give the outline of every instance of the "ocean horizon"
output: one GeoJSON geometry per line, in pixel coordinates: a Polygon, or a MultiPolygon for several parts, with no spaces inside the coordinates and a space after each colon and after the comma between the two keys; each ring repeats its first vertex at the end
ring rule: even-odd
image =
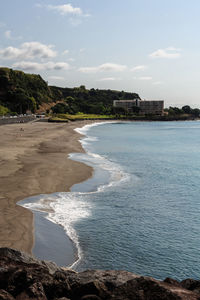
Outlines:
{"type": "MultiPolygon", "coordinates": [[[[86,153],[74,153],[70,154],[71,159],[83,162],[93,167],[94,171],[93,177],[81,183],[74,185],[69,193],[57,193],[49,195],[42,195],[23,202],[24,206],[38,213],[44,213],[48,221],[61,225],[74,244],[75,257],[71,252],[71,267],[78,271],[88,269],[121,269],[144,275],[162,279],[172,277],[180,280],[188,277],[197,278],[200,262],[199,250],[200,246],[199,228],[200,222],[199,186],[200,174],[200,154],[198,140],[199,136],[200,122],[195,121],[191,122],[107,122],[90,124],[76,130],[85,136],[80,140],[86,153]]],[[[61,255],[65,256],[63,250],[61,255]]]]}

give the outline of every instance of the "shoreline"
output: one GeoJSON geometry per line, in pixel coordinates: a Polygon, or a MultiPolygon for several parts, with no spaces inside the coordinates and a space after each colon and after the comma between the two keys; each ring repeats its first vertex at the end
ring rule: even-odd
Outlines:
{"type": "Polygon", "coordinates": [[[35,241],[32,251],[33,255],[39,259],[53,261],[60,266],[66,266],[71,269],[78,264],[82,257],[82,252],[75,232],[72,225],[67,220],[73,218],[75,210],[77,211],[79,201],[77,197],[77,206],[71,207],[72,195],[77,193],[88,192],[88,188],[90,187],[96,191],[98,190],[96,183],[97,176],[100,176],[100,184],[102,184],[107,176],[101,171],[97,172],[95,165],[80,158],[83,155],[88,155],[84,140],[87,140],[87,131],[92,127],[107,123],[109,122],[93,122],[88,124],[88,122],[72,129],[82,137],[79,141],[83,148],[82,153],[73,152],[67,156],[72,160],[81,163],[92,168],[92,176],[91,176],[80,182],[76,182],[71,186],[67,192],[60,192],[48,194],[41,194],[36,196],[30,197],[18,202],[18,204],[32,211],[34,215],[35,241]],[[66,205],[63,211],[71,211],[65,216],[67,224],[63,225],[63,218],[57,217],[57,202],[66,205]],[[63,203],[63,198],[66,203],[66,204],[63,203]]]}
{"type": "Polygon", "coordinates": [[[1,136],[2,146],[0,150],[0,246],[14,248],[31,254],[34,244],[34,217],[31,211],[21,206],[17,205],[17,202],[36,195],[45,194],[49,194],[57,192],[68,192],[73,185],[84,181],[91,177],[93,172],[93,168],[83,163],[72,160],[68,157],[70,153],[83,153],[85,152],[80,142],[81,135],[73,129],[89,124],[98,123],[95,121],[77,121],[77,122],[65,124],[45,123],[39,122],[20,124],[5,125],[1,127],[0,138],[1,136]]]}

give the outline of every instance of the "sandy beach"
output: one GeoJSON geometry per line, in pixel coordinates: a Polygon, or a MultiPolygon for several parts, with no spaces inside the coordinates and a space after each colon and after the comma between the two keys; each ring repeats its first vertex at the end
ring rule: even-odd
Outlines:
{"type": "Polygon", "coordinates": [[[79,121],[81,122],[59,124],[43,122],[34,122],[23,124],[16,124],[0,126],[0,137],[1,141],[0,152],[0,247],[6,246],[21,250],[26,252],[31,253],[34,243],[34,239],[33,216],[32,212],[16,204],[18,201],[34,195],[68,191],[73,184],[81,182],[92,176],[92,168],[84,164],[68,159],[68,154],[75,152],[84,152],[79,140],[81,136],[76,132],[73,129],[94,121],[79,121]]]}

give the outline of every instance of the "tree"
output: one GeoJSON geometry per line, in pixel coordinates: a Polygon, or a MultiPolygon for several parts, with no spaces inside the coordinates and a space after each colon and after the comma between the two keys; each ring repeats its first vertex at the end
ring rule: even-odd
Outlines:
{"type": "Polygon", "coordinates": [[[68,105],[72,105],[75,101],[75,98],[71,96],[67,96],[69,97],[66,97],[65,101],[68,105]]]}
{"type": "Polygon", "coordinates": [[[125,115],[126,113],[126,111],[124,107],[113,107],[113,113],[119,115],[125,115]]]}
{"type": "Polygon", "coordinates": [[[171,107],[170,105],[168,113],[170,114],[168,115],[178,115],[182,113],[183,113],[183,111],[177,107],[171,107]]]}
{"type": "Polygon", "coordinates": [[[28,110],[29,110],[33,113],[34,113],[37,107],[36,101],[34,97],[28,97],[27,100],[28,110]]]}
{"type": "Polygon", "coordinates": [[[9,113],[11,111],[9,109],[1,105],[0,106],[0,115],[5,115],[9,113]]]}
{"type": "Polygon", "coordinates": [[[64,103],[57,103],[55,106],[51,107],[52,112],[58,114],[64,114],[68,112],[69,112],[69,108],[68,105],[67,105],[64,103]]]}
{"type": "Polygon", "coordinates": [[[13,91],[9,91],[8,93],[8,97],[10,102],[10,105],[9,106],[12,111],[16,111],[18,113],[22,114],[26,113],[27,110],[32,110],[34,111],[36,107],[36,103],[33,97],[28,96],[25,90],[21,88],[17,88],[13,91]]]}
{"type": "Polygon", "coordinates": [[[200,117],[200,109],[196,108],[192,110],[192,115],[195,117],[200,117]]]}
{"type": "Polygon", "coordinates": [[[191,114],[192,112],[192,110],[190,106],[188,105],[186,105],[182,107],[182,111],[187,114],[191,114]]]}

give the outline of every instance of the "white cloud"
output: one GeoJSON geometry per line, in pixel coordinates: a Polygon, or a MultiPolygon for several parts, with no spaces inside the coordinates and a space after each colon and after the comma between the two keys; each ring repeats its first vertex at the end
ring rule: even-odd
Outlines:
{"type": "Polygon", "coordinates": [[[98,66],[97,68],[93,67],[82,67],[78,69],[80,70],[79,71],[83,73],[94,73],[98,72],[98,66]]]}
{"type": "Polygon", "coordinates": [[[65,55],[69,53],[69,50],[65,50],[65,52],[64,50],[62,54],[65,55]]]}
{"type": "Polygon", "coordinates": [[[42,4],[38,3],[37,4],[36,2],[35,7],[42,8],[42,4]]]}
{"type": "Polygon", "coordinates": [[[107,63],[100,65],[96,67],[85,67],[79,68],[79,71],[83,73],[90,73],[105,72],[109,72],[107,71],[114,72],[119,72],[124,71],[127,67],[128,66],[118,64],[110,63],[107,63]]]}
{"type": "Polygon", "coordinates": [[[86,51],[86,48],[81,48],[80,51],[81,53],[86,51]]]}
{"type": "Polygon", "coordinates": [[[148,66],[143,65],[139,65],[134,67],[130,70],[133,71],[142,71],[148,68],[146,67],[148,66]]]}
{"type": "Polygon", "coordinates": [[[79,26],[82,22],[81,18],[77,17],[76,18],[74,17],[69,19],[69,23],[74,27],[75,27],[79,26]]]}
{"type": "Polygon", "coordinates": [[[124,71],[127,67],[124,65],[110,63],[106,63],[101,65],[97,68],[101,71],[124,71]]]}
{"type": "Polygon", "coordinates": [[[7,30],[4,34],[7,39],[11,39],[11,31],[9,30],[7,30]]]}
{"type": "Polygon", "coordinates": [[[169,51],[179,51],[177,52],[181,51],[181,48],[176,48],[172,46],[169,47],[165,49],[169,51]]]}
{"type": "Polygon", "coordinates": [[[41,63],[25,61],[21,61],[13,64],[12,67],[24,70],[26,71],[27,70],[37,71],[46,70],[61,70],[65,69],[66,70],[70,69],[70,65],[68,63],[62,62],[50,62],[52,61],[45,63],[41,63]]]}
{"type": "Polygon", "coordinates": [[[48,79],[51,80],[57,80],[62,81],[66,79],[64,77],[56,76],[49,76],[48,79]]]}
{"type": "Polygon", "coordinates": [[[15,37],[12,36],[11,30],[7,30],[7,32],[6,30],[4,34],[7,39],[16,40],[22,39],[22,37],[21,36],[15,37]]]}
{"type": "Polygon", "coordinates": [[[68,58],[67,61],[72,62],[76,61],[75,60],[74,58],[68,58]]]}
{"type": "Polygon", "coordinates": [[[157,81],[152,83],[154,85],[162,85],[164,83],[161,81],[157,81]]]}
{"type": "Polygon", "coordinates": [[[152,77],[150,76],[144,76],[140,77],[133,77],[134,80],[139,80],[148,81],[152,80],[152,77]]]}
{"type": "Polygon", "coordinates": [[[82,9],[79,7],[74,7],[72,4],[68,3],[67,4],[59,5],[48,5],[36,4],[35,6],[39,8],[43,8],[43,7],[51,11],[53,11],[63,16],[65,16],[69,17],[68,22],[73,26],[79,26],[82,22],[83,18],[91,17],[90,16],[90,14],[86,13],[84,13],[82,9]]]}
{"type": "Polygon", "coordinates": [[[11,46],[0,50],[0,57],[4,59],[22,59],[24,60],[38,58],[51,58],[56,56],[56,53],[53,49],[52,51],[53,46],[51,45],[47,45],[37,42],[28,42],[21,44],[22,45],[18,48],[12,47],[11,46]]]}
{"type": "Polygon", "coordinates": [[[140,77],[137,79],[147,81],[152,80],[152,77],[148,76],[142,76],[144,77],[140,77]]]}
{"type": "Polygon", "coordinates": [[[49,5],[46,7],[50,10],[53,10],[61,14],[62,15],[69,15],[80,16],[87,17],[90,15],[88,14],[84,14],[81,8],[77,7],[74,7],[70,4],[64,4],[62,5],[49,5]]]}
{"type": "Polygon", "coordinates": [[[6,25],[5,23],[1,22],[0,23],[0,28],[7,26],[6,25]]]}
{"type": "Polygon", "coordinates": [[[181,49],[172,47],[170,47],[163,49],[159,49],[149,55],[152,58],[160,58],[175,59],[180,57],[181,55],[180,53],[181,49]]]}
{"type": "Polygon", "coordinates": [[[121,80],[121,78],[109,77],[105,77],[107,78],[102,78],[97,81],[114,81],[121,80]]]}

